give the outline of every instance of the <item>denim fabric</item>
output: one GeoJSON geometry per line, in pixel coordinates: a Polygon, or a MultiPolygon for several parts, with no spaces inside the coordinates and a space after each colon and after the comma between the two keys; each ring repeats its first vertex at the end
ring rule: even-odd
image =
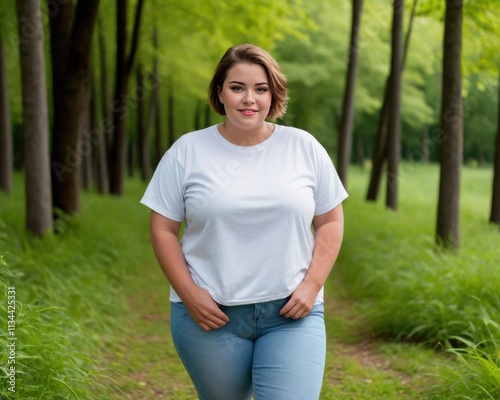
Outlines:
{"type": "Polygon", "coordinates": [[[192,380],[198,393],[200,400],[250,400],[254,396],[256,400],[319,400],[325,364],[326,345],[323,304],[316,305],[308,316],[297,320],[285,318],[278,314],[289,298],[280,300],[241,306],[222,306],[222,310],[229,316],[230,322],[217,330],[205,331],[192,319],[183,303],[172,303],[171,326],[173,340],[178,353],[192,380]]]}

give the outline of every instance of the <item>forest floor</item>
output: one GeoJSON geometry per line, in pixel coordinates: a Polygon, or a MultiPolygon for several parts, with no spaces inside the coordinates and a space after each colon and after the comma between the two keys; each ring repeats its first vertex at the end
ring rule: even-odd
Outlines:
{"type": "MultiPolygon", "coordinates": [[[[419,399],[429,398],[423,394],[436,380],[438,370],[446,360],[438,353],[414,344],[388,343],[369,336],[367,329],[363,329],[356,307],[346,296],[342,296],[342,289],[334,275],[326,287],[325,304],[325,315],[328,339],[327,362],[321,400],[336,399],[369,400],[382,399],[386,400],[419,399]]],[[[193,400],[197,399],[196,393],[174,349],[169,330],[170,315],[168,296],[168,283],[155,263],[151,262],[143,268],[125,289],[130,313],[125,317],[120,341],[107,346],[104,351],[115,390],[114,399],[126,399],[143,400],[150,399],[193,400]]]]}

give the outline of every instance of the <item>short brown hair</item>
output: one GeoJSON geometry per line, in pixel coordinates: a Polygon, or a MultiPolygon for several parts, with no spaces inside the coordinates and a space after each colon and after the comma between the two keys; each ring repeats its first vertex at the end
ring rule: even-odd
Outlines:
{"type": "Polygon", "coordinates": [[[213,109],[220,115],[226,115],[224,106],[220,101],[218,93],[218,88],[223,86],[229,70],[236,64],[244,62],[261,65],[265,70],[269,80],[269,84],[272,95],[272,100],[270,110],[266,118],[275,119],[283,117],[286,112],[288,99],[287,90],[287,80],[278,63],[268,52],[252,44],[243,44],[229,48],[222,57],[217,66],[209,86],[209,101],[213,109]]]}

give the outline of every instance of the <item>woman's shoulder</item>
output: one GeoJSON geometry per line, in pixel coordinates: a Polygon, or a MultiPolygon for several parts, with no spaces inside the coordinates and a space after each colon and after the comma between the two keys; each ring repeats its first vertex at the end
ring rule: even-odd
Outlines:
{"type": "Polygon", "coordinates": [[[215,125],[211,126],[197,130],[186,133],[180,136],[174,143],[172,147],[177,146],[188,146],[192,144],[197,144],[202,141],[210,140],[212,136],[210,133],[215,129],[215,125]]]}
{"type": "Polygon", "coordinates": [[[309,145],[315,147],[321,145],[314,135],[307,131],[303,129],[290,126],[280,125],[280,129],[282,133],[282,137],[305,145],[309,145]]]}
{"type": "Polygon", "coordinates": [[[200,148],[206,145],[213,140],[214,135],[212,133],[216,126],[210,126],[202,129],[189,132],[182,135],[178,138],[174,142],[166,152],[173,154],[178,154],[183,152],[187,150],[192,151],[200,148]]]}
{"type": "Polygon", "coordinates": [[[213,139],[212,129],[215,127],[213,126],[189,132],[182,135],[168,148],[164,155],[165,158],[172,157],[183,165],[189,160],[198,158],[202,154],[213,139]]]}

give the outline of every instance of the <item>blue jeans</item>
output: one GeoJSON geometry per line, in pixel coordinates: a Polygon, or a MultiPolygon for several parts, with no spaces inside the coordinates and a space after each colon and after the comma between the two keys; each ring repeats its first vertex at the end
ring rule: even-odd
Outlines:
{"type": "Polygon", "coordinates": [[[285,318],[278,313],[289,298],[269,302],[238,306],[221,306],[230,319],[226,325],[216,330],[204,331],[191,317],[183,303],[172,303],[171,324],[172,337],[178,353],[193,382],[201,400],[250,400],[254,395],[256,400],[319,400],[325,366],[326,342],[323,304],[316,305],[307,317],[297,320],[285,318]]]}

